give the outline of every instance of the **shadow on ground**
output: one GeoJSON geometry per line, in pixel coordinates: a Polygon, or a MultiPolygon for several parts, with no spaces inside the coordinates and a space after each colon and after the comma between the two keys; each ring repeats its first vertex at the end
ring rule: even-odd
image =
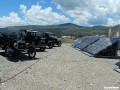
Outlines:
{"type": "Polygon", "coordinates": [[[7,59],[8,60],[12,62],[16,62],[23,61],[36,60],[40,58],[36,58],[36,57],[32,59],[25,53],[18,53],[13,56],[15,57],[10,58],[6,57],[5,53],[4,52],[0,52],[0,55],[7,59]]]}
{"type": "Polygon", "coordinates": [[[36,52],[42,52],[40,53],[45,52],[49,52],[47,50],[43,51],[41,51],[38,49],[36,49],[36,52]]]}
{"type": "Polygon", "coordinates": [[[95,56],[95,58],[99,58],[112,59],[119,59],[120,57],[118,56],[95,56]]]}

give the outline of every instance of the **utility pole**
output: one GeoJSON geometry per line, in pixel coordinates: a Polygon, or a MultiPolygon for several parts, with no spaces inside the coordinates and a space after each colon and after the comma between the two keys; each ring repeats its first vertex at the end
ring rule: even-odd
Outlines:
{"type": "Polygon", "coordinates": [[[109,29],[108,36],[110,39],[111,35],[111,30],[112,30],[110,26],[109,29]]]}
{"type": "Polygon", "coordinates": [[[120,37],[120,28],[117,29],[119,30],[115,33],[115,37],[120,37]]]}

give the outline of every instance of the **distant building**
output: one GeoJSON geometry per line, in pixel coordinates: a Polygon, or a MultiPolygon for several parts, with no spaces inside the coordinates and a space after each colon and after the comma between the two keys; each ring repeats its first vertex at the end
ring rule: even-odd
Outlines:
{"type": "Polygon", "coordinates": [[[71,39],[71,36],[60,36],[64,39],[71,39]]]}

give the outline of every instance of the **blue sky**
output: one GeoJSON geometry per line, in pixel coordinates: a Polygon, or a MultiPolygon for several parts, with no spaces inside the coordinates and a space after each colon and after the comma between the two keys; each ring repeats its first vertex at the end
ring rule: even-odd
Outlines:
{"type": "Polygon", "coordinates": [[[51,4],[51,0],[18,0],[10,1],[8,4],[8,0],[1,0],[0,3],[0,9],[1,11],[0,16],[6,16],[10,13],[8,12],[15,12],[20,13],[20,5],[22,4],[27,6],[27,8],[29,8],[33,5],[39,5],[43,7],[41,8],[53,7],[53,10],[56,11],[57,9],[55,5],[51,4]]]}
{"type": "Polygon", "coordinates": [[[113,26],[119,24],[120,24],[120,0],[80,0],[13,0],[10,1],[6,0],[1,0],[0,3],[0,27],[14,26],[25,25],[49,25],[67,23],[72,23],[83,26],[92,26],[96,25],[113,26]]]}

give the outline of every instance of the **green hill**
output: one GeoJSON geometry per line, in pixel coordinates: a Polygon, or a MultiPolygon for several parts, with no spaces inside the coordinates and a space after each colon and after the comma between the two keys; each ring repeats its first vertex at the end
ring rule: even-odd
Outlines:
{"type": "MultiPolygon", "coordinates": [[[[107,37],[109,28],[104,26],[100,26],[86,27],[80,26],[70,23],[64,23],[66,24],[54,25],[49,25],[43,26],[39,25],[35,25],[19,26],[11,26],[4,28],[0,28],[0,32],[17,32],[21,29],[29,29],[36,30],[42,32],[52,32],[59,36],[64,35],[69,35],[78,37],[82,36],[91,35],[98,35],[96,34],[101,35],[106,35],[107,37]]],[[[113,35],[117,32],[120,27],[120,25],[115,25],[117,26],[112,27],[112,35],[113,35]]]]}

